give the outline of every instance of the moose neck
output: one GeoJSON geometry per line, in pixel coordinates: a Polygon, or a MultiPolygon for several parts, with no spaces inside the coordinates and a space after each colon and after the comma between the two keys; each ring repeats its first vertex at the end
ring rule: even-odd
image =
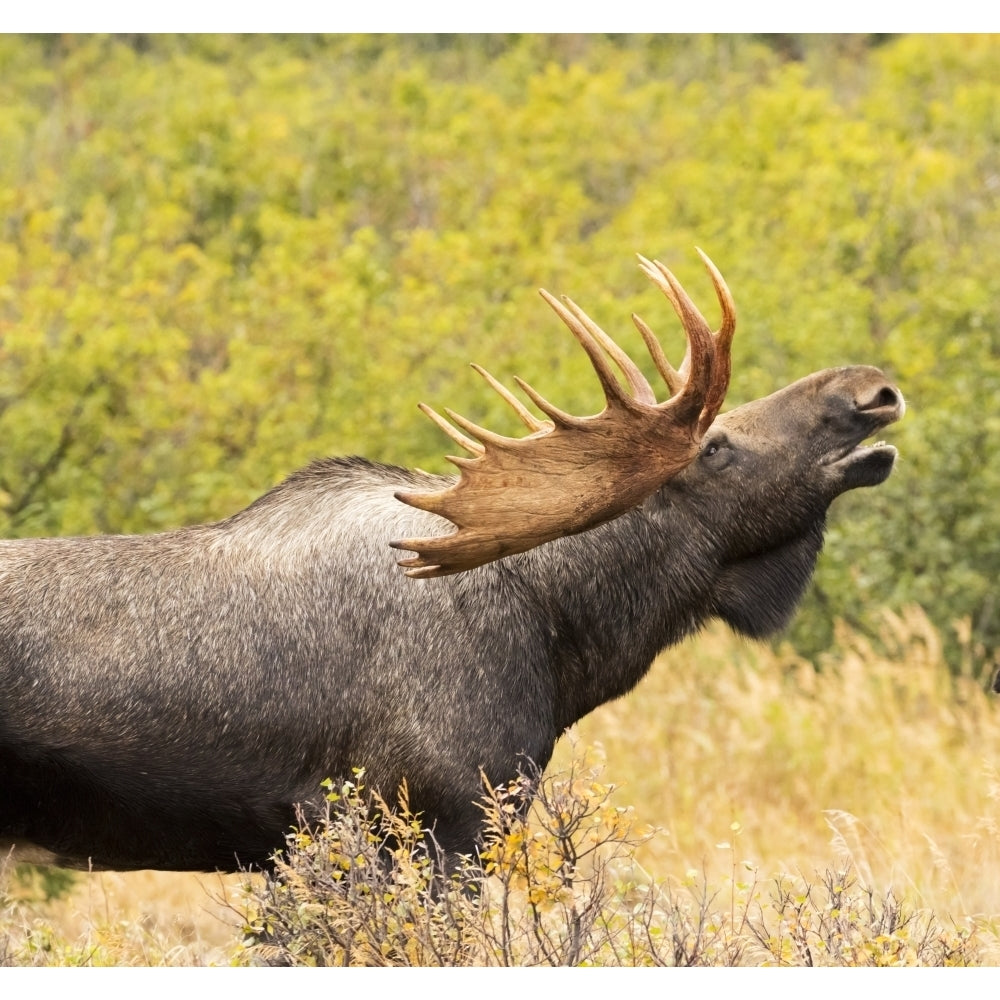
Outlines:
{"type": "Polygon", "coordinates": [[[614,522],[524,555],[526,575],[556,626],[550,658],[557,691],[557,724],[563,729],[603,703],[625,694],[640,681],[660,651],[693,633],[713,617],[721,618],[737,631],[752,638],[764,638],[785,628],[809,583],[822,546],[825,517],[821,512],[767,545],[734,558],[721,549],[721,533],[694,517],[689,503],[675,501],[669,488],[614,522]]]}
{"type": "MultiPolygon", "coordinates": [[[[648,503],[613,522],[582,534],[565,538],[519,557],[535,599],[545,607],[549,620],[555,623],[550,660],[557,691],[557,724],[562,730],[604,702],[621,696],[637,684],[662,649],[696,630],[709,613],[712,573],[699,572],[682,512],[667,505],[648,503]]],[[[699,562],[705,563],[705,552],[699,552],[699,562]]]]}

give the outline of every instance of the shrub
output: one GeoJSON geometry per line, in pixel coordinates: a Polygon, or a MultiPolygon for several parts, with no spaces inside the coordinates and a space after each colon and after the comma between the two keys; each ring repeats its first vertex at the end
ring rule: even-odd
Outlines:
{"type": "Polygon", "coordinates": [[[566,771],[541,778],[529,773],[500,788],[486,787],[483,801],[486,836],[478,857],[442,859],[432,835],[409,809],[405,786],[394,810],[363,784],[363,772],[329,793],[323,821],[297,829],[267,879],[246,885],[245,939],[237,962],[268,965],[461,966],[976,965],[987,928],[945,928],[931,912],[911,907],[891,890],[882,893],[862,884],[851,869],[823,872],[814,880],[782,874],[765,885],[750,862],[741,865],[749,880],[738,882],[739,865],[734,851],[730,884],[713,888],[694,870],[683,884],[656,884],[635,864],[633,849],[652,833],[637,826],[632,811],[609,805],[612,786],[600,782],[600,766],[577,757],[566,771]]]}

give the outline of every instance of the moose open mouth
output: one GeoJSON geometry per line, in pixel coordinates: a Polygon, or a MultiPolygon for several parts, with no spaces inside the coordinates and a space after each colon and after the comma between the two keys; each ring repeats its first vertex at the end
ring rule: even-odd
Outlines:
{"type": "Polygon", "coordinates": [[[844,490],[862,487],[877,486],[884,482],[892,471],[898,452],[896,447],[881,440],[871,444],[860,443],[855,446],[830,463],[830,467],[838,473],[844,490]]]}
{"type": "Polygon", "coordinates": [[[875,486],[884,482],[892,471],[898,453],[896,448],[882,440],[865,444],[865,440],[902,417],[906,408],[905,400],[896,388],[882,381],[868,396],[867,400],[855,402],[855,418],[861,425],[855,438],[829,456],[825,463],[838,477],[841,489],[846,490],[858,487],[875,486]]]}

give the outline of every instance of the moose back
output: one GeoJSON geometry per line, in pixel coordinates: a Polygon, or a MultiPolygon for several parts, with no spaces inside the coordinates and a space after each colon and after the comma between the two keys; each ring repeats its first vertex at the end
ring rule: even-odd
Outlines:
{"type": "Polygon", "coordinates": [[[670,300],[684,325],[689,349],[679,369],[672,368],[646,324],[635,320],[671,397],[661,403],[634,363],[574,303],[543,294],[589,355],[606,396],[604,411],[584,418],[564,413],[518,380],[544,420],[478,367],[528,427],[525,438],[504,438],[449,412],[451,422],[423,408],[464,450],[457,477],[433,476],[350,457],[316,461],[225,521],[151,535],[31,539],[0,541],[0,850],[17,858],[83,868],[231,869],[266,865],[302,806],[321,798],[320,782],[365,767],[368,783],[390,797],[405,777],[411,800],[446,853],[472,852],[479,838],[481,775],[496,783],[512,778],[525,757],[544,768],[562,731],[595,707],[632,689],[661,650],[717,617],[748,636],[761,637],[785,627],[815,568],[829,504],[845,490],[882,483],[893,468],[895,448],[863,442],[903,414],[903,397],[878,369],[859,365],[816,372],[773,394],[718,415],[727,389],[735,312],[726,283],[704,255],[721,306],[722,324],[715,333],[664,265],[639,258],[643,270],[670,300]]]}

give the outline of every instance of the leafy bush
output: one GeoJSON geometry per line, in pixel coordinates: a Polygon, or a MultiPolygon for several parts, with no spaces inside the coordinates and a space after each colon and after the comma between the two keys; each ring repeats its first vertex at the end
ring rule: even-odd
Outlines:
{"type": "Polygon", "coordinates": [[[633,836],[628,812],[607,806],[610,787],[599,784],[592,769],[543,779],[527,775],[503,788],[489,788],[483,802],[488,844],[478,857],[441,858],[434,845],[433,836],[409,810],[404,787],[394,811],[361,784],[350,782],[328,793],[326,819],[316,827],[303,827],[289,838],[287,854],[277,858],[275,872],[261,889],[253,890],[248,926],[249,959],[284,965],[513,965],[620,964],[624,953],[635,948],[624,936],[631,931],[612,903],[623,890],[611,873],[633,836]],[[537,789],[535,830],[519,821],[532,796],[537,789]]]}

